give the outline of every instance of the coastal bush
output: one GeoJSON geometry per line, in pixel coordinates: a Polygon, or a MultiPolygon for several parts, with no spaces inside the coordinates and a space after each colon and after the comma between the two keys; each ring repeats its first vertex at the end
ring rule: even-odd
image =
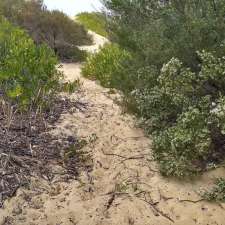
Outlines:
{"type": "Polygon", "coordinates": [[[130,58],[130,54],[126,51],[121,49],[118,45],[114,44],[107,44],[103,47],[102,47],[98,53],[89,55],[86,62],[82,68],[82,72],[84,76],[91,79],[95,79],[99,80],[102,85],[106,87],[118,88],[118,83],[124,82],[124,78],[126,78],[125,74],[123,70],[122,63],[130,58]]]}
{"type": "Polygon", "coordinates": [[[0,86],[1,98],[6,102],[13,106],[22,110],[29,110],[32,108],[43,108],[50,103],[53,96],[57,93],[59,85],[60,79],[62,75],[56,68],[58,61],[53,51],[45,45],[36,46],[33,40],[22,30],[12,25],[4,19],[1,19],[0,26],[0,86]]]}
{"type": "Polygon", "coordinates": [[[83,69],[83,73],[86,77],[99,80],[103,86],[122,90],[126,101],[135,108],[135,112],[142,118],[142,125],[148,133],[152,135],[154,156],[159,163],[162,174],[182,177],[196,174],[205,170],[215,164],[222,162],[224,158],[225,142],[225,79],[224,75],[225,67],[225,57],[218,57],[211,53],[204,51],[197,53],[200,61],[199,67],[199,71],[194,72],[183,64],[180,60],[173,58],[158,71],[157,67],[151,66],[144,66],[136,70],[137,66],[134,64],[128,68],[125,63],[130,64],[133,59],[132,55],[115,44],[106,46],[98,53],[89,57],[83,69]]]}
{"type": "Polygon", "coordinates": [[[210,190],[205,191],[202,193],[201,194],[203,198],[209,201],[212,201],[225,202],[225,179],[223,178],[218,178],[220,179],[216,179],[215,183],[212,189],[210,190]]]}
{"type": "Polygon", "coordinates": [[[118,43],[122,47],[133,52],[140,57],[148,64],[156,66],[159,69],[173,57],[177,58],[193,70],[198,70],[199,58],[195,52],[205,50],[209,52],[215,52],[217,56],[224,56],[225,25],[224,20],[225,2],[220,0],[216,1],[209,0],[201,1],[197,0],[189,1],[165,0],[160,1],[150,0],[149,1],[143,0],[104,0],[105,5],[108,13],[107,17],[110,39],[118,43]]]}
{"type": "Polygon", "coordinates": [[[56,51],[57,56],[62,60],[60,61],[67,62],[84,62],[86,59],[88,55],[87,51],[81,50],[76,46],[62,45],[58,45],[57,48],[57,53],[56,51]]]}
{"type": "Polygon", "coordinates": [[[225,141],[224,123],[225,95],[224,89],[225,85],[224,80],[225,62],[225,58],[216,58],[213,54],[205,52],[198,53],[201,60],[200,71],[195,73],[186,67],[178,60],[173,58],[168,63],[164,65],[154,87],[150,88],[147,84],[147,88],[137,89],[133,93],[139,113],[143,118],[143,122],[144,126],[153,137],[153,147],[155,158],[159,161],[161,172],[166,175],[173,175],[181,177],[206,170],[212,163],[216,164],[223,161],[224,157],[225,141]]]}

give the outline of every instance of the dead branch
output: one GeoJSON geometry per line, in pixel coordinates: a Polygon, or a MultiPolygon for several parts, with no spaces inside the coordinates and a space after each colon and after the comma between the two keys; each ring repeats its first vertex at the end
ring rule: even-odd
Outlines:
{"type": "Polygon", "coordinates": [[[156,205],[160,202],[156,202],[154,203],[150,201],[145,200],[147,199],[137,198],[142,201],[143,201],[148,204],[153,208],[156,213],[154,213],[155,216],[159,216],[160,215],[165,218],[169,220],[174,223],[174,220],[162,211],[161,210],[157,208],[157,207],[156,205]]]}
{"type": "Polygon", "coordinates": [[[143,159],[146,157],[144,156],[149,154],[144,154],[128,157],[127,157],[120,155],[112,153],[105,153],[102,149],[102,153],[105,155],[110,156],[115,156],[123,159],[125,159],[120,162],[121,163],[122,163],[128,160],[132,160],[143,159]]]}
{"type": "Polygon", "coordinates": [[[197,203],[205,200],[206,199],[192,200],[186,199],[182,199],[178,201],[180,202],[184,202],[197,203]]]}

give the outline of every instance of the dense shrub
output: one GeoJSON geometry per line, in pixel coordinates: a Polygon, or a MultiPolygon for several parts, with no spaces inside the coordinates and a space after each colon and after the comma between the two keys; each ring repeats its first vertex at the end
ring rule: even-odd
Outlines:
{"type": "Polygon", "coordinates": [[[225,202],[225,180],[224,178],[220,178],[216,180],[215,183],[214,187],[210,190],[206,191],[202,193],[201,193],[203,198],[209,201],[220,201],[225,202]]]}
{"type": "Polygon", "coordinates": [[[10,105],[23,110],[27,110],[33,108],[43,109],[48,103],[49,105],[51,99],[59,89],[59,82],[61,75],[56,68],[58,61],[53,51],[44,45],[36,46],[31,38],[23,31],[13,26],[5,20],[1,18],[0,27],[0,84],[1,100],[10,105]]]}
{"type": "Polygon", "coordinates": [[[225,58],[218,58],[209,53],[204,52],[199,54],[201,61],[200,71],[195,73],[183,66],[179,60],[173,59],[163,67],[155,83],[155,87],[150,88],[147,84],[147,88],[138,89],[132,93],[135,98],[140,115],[144,117],[144,125],[153,136],[153,144],[155,157],[160,163],[162,173],[166,175],[171,175],[182,176],[204,170],[212,163],[217,163],[222,161],[224,157],[225,144],[224,121],[224,102],[225,97],[224,86],[225,58]]]}
{"type": "Polygon", "coordinates": [[[87,51],[81,50],[76,46],[72,46],[74,47],[67,45],[58,45],[57,48],[57,53],[56,53],[62,61],[67,62],[84,62],[88,55],[87,51]]]}
{"type": "Polygon", "coordinates": [[[81,24],[85,26],[86,29],[93,31],[96,33],[105,37],[108,37],[107,28],[107,24],[105,15],[103,13],[95,12],[90,13],[86,12],[84,12],[77,15],[76,16],[76,20],[80,22],[81,24]]]}
{"type": "Polygon", "coordinates": [[[195,0],[191,1],[178,1],[172,0],[158,1],[152,0],[148,1],[144,0],[104,0],[108,14],[107,18],[111,42],[117,42],[121,51],[129,51],[130,59],[119,60],[119,68],[113,64],[109,67],[104,66],[100,76],[96,75],[99,68],[93,66],[104,64],[108,58],[104,55],[91,61],[88,73],[101,81],[104,86],[117,88],[123,91],[126,102],[141,118],[141,123],[148,133],[152,135],[154,155],[159,162],[161,171],[164,175],[172,175],[181,177],[203,171],[224,159],[225,145],[224,119],[225,79],[224,75],[225,67],[224,49],[225,45],[225,25],[224,20],[225,4],[222,0],[214,1],[210,0],[202,1],[195,0]]]}
{"type": "Polygon", "coordinates": [[[67,60],[82,61],[84,58],[85,52],[80,50],[75,46],[80,45],[87,45],[92,43],[92,40],[83,26],[70,19],[67,15],[62,12],[55,10],[51,11],[47,10],[42,1],[34,0],[29,1],[21,0],[20,1],[14,0],[0,0],[0,10],[1,14],[5,16],[9,21],[19,26],[28,31],[28,32],[35,42],[36,44],[40,44],[44,43],[51,47],[60,58],[62,60],[67,60]]]}
{"type": "Polygon", "coordinates": [[[103,86],[108,87],[118,87],[118,83],[122,83],[120,82],[125,80],[126,76],[123,77],[124,73],[122,66],[122,62],[129,60],[130,56],[130,55],[127,51],[120,49],[118,45],[114,44],[106,44],[98,53],[89,55],[85,64],[82,70],[83,75],[86,77],[99,80],[103,86]]]}

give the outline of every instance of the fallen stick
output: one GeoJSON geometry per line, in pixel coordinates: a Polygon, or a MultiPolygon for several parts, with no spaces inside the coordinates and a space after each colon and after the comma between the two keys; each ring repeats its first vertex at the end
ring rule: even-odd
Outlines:
{"type": "Polygon", "coordinates": [[[135,156],[127,157],[120,155],[112,153],[106,153],[103,151],[102,151],[104,155],[113,156],[120,157],[118,158],[122,158],[125,159],[120,162],[121,163],[122,163],[128,160],[145,159],[143,158],[145,158],[144,155],[149,155],[147,154],[139,155],[135,156]]]}
{"type": "Polygon", "coordinates": [[[110,153],[106,153],[103,151],[102,151],[104,155],[111,156],[116,156],[120,158],[127,159],[127,157],[116,154],[110,153]]]}
{"type": "Polygon", "coordinates": [[[204,199],[194,200],[182,199],[178,201],[181,202],[187,202],[196,203],[206,200],[204,199]]]}
{"type": "Polygon", "coordinates": [[[174,220],[171,218],[166,214],[155,206],[160,202],[157,202],[153,203],[148,201],[144,199],[138,198],[139,199],[150,205],[155,211],[156,212],[159,214],[155,214],[154,212],[155,216],[156,216],[160,215],[165,218],[169,220],[174,223],[174,220]]]}

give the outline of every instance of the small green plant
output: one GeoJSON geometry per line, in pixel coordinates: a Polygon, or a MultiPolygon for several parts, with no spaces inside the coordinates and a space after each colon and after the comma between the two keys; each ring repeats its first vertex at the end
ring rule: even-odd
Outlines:
{"type": "Polygon", "coordinates": [[[206,191],[202,193],[201,194],[203,198],[209,201],[212,201],[225,202],[225,180],[224,178],[220,178],[216,180],[215,183],[214,187],[211,190],[207,191],[206,191]]]}
{"type": "Polygon", "coordinates": [[[129,189],[129,184],[128,184],[124,181],[125,182],[117,183],[116,182],[115,189],[116,192],[122,192],[120,193],[125,192],[129,189]]]}
{"type": "Polygon", "coordinates": [[[83,147],[84,147],[89,143],[84,139],[80,139],[82,140],[78,140],[75,144],[70,145],[69,147],[64,154],[64,160],[68,160],[69,158],[78,157],[82,157],[82,153],[83,155],[82,151],[81,151],[83,147]]]}
{"type": "Polygon", "coordinates": [[[87,51],[81,50],[76,46],[68,45],[59,45],[58,44],[56,53],[59,58],[64,62],[81,62],[85,61],[88,55],[87,51]]]}
{"type": "Polygon", "coordinates": [[[123,69],[122,64],[124,61],[129,60],[131,56],[130,55],[127,51],[120,49],[118,45],[114,44],[106,44],[99,52],[95,54],[91,54],[87,59],[87,60],[82,69],[82,72],[84,76],[90,79],[95,79],[99,80],[102,85],[106,87],[117,87],[119,82],[120,83],[122,79],[123,81],[123,69]]]}
{"type": "Polygon", "coordinates": [[[80,86],[81,85],[81,81],[78,79],[72,82],[66,82],[61,84],[61,86],[60,90],[63,92],[65,92],[71,94],[75,92],[80,86]]]}

